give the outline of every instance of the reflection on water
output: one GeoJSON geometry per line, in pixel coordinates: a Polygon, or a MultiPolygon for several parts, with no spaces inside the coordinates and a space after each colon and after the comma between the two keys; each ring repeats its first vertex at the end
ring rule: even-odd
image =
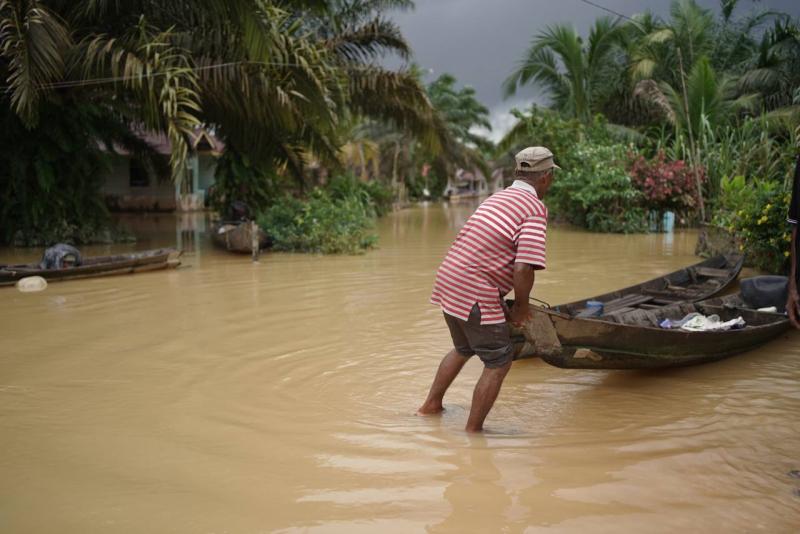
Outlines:
{"type": "MultiPolygon", "coordinates": [[[[800,466],[800,394],[797,385],[800,351],[793,333],[747,355],[700,367],[657,372],[569,371],[528,360],[515,363],[481,437],[462,432],[480,363],[471,361],[444,400],[448,411],[439,419],[412,416],[449,341],[440,313],[427,303],[436,266],[473,207],[430,205],[394,213],[380,221],[380,248],[361,256],[329,257],[295,254],[265,254],[258,263],[211,248],[204,215],[125,216],[120,221],[142,237],[137,244],[89,248],[91,254],[176,245],[186,250],[185,267],[174,271],[56,283],[40,294],[22,294],[12,289],[0,290],[0,525],[7,532],[395,532],[536,531],[550,529],[560,532],[793,531],[800,522],[800,481],[788,475],[800,466]]],[[[590,234],[570,228],[550,229],[548,270],[538,275],[534,294],[550,303],[564,302],[644,280],[693,262],[694,232],[632,236],[590,234]]],[[[38,251],[4,249],[0,260],[37,258],[38,251]]]]}
{"type": "Polygon", "coordinates": [[[142,249],[170,246],[180,249],[187,253],[202,253],[201,245],[205,238],[205,234],[210,228],[210,215],[202,212],[193,212],[189,213],[165,214],[118,214],[115,219],[116,223],[138,237],[137,248],[142,249]]]}

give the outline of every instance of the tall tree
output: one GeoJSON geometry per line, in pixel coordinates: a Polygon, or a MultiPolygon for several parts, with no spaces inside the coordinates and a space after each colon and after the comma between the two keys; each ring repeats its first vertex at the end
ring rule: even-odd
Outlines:
{"type": "Polygon", "coordinates": [[[444,179],[454,173],[457,167],[472,169],[478,168],[488,177],[489,169],[484,156],[493,150],[491,141],[475,132],[480,129],[491,130],[489,119],[489,110],[477,100],[475,90],[468,86],[456,89],[456,78],[448,74],[443,74],[427,86],[427,91],[437,116],[439,127],[447,133],[442,136],[445,143],[439,154],[432,154],[433,168],[439,178],[444,179]]]}
{"type": "Polygon", "coordinates": [[[543,88],[552,101],[553,107],[567,115],[588,122],[593,114],[599,110],[602,103],[603,84],[618,67],[615,54],[624,27],[620,22],[605,17],[597,20],[590,31],[588,42],[584,44],[583,40],[571,26],[560,24],[549,27],[535,37],[517,68],[504,82],[504,92],[507,97],[514,95],[519,87],[533,83],[543,88]]]}
{"type": "MultiPolygon", "coordinates": [[[[200,123],[215,128],[231,152],[236,152],[261,169],[285,170],[301,178],[309,155],[335,162],[340,144],[337,125],[342,117],[355,113],[390,120],[435,142],[432,109],[421,85],[411,75],[378,67],[375,59],[386,49],[408,54],[408,47],[396,27],[380,15],[385,8],[411,5],[408,1],[327,0],[207,0],[160,2],[153,0],[0,0],[0,75],[10,87],[0,98],[19,120],[3,115],[25,130],[13,134],[34,137],[42,134],[40,120],[46,107],[48,121],[68,120],[53,109],[86,104],[108,121],[168,134],[172,147],[171,169],[176,182],[184,178],[189,135],[200,123]]],[[[106,146],[133,141],[119,129],[109,129],[119,135],[106,146]]],[[[18,225],[12,218],[0,222],[4,229],[18,225]]],[[[49,189],[49,197],[58,196],[59,187],[49,189]]],[[[29,178],[18,183],[29,183],[37,176],[34,170],[29,178]]],[[[80,129],[82,124],[70,124],[69,128],[80,129]]],[[[92,145],[84,153],[98,150],[92,145]]]]}
{"type": "Polygon", "coordinates": [[[757,92],[762,96],[766,109],[774,110],[791,106],[800,106],[800,22],[786,17],[774,22],[773,26],[764,33],[757,50],[748,64],[748,69],[740,78],[740,85],[743,90],[757,92]]]}
{"type": "Polygon", "coordinates": [[[642,34],[637,47],[632,53],[630,70],[634,80],[651,79],[664,81],[674,86],[679,85],[681,68],[686,72],[691,69],[697,59],[710,56],[713,50],[714,40],[714,20],[712,12],[697,5],[694,0],[674,0],[670,6],[670,22],[664,23],[659,21],[652,25],[642,34]]]}
{"type": "Polygon", "coordinates": [[[413,2],[406,0],[329,0],[323,10],[310,10],[304,14],[304,25],[313,32],[323,48],[331,52],[335,66],[340,70],[341,80],[345,87],[347,112],[352,115],[390,124],[422,139],[433,148],[438,148],[442,141],[433,125],[433,110],[418,74],[413,68],[388,69],[380,63],[386,56],[393,56],[405,61],[410,58],[411,50],[396,23],[387,18],[387,13],[392,10],[413,8],[413,2]]]}

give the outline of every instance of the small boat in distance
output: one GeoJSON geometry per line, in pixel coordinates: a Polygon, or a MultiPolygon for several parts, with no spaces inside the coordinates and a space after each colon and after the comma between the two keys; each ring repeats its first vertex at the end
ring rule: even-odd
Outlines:
{"type": "MultiPolygon", "coordinates": [[[[211,237],[214,244],[231,252],[240,253],[251,253],[253,248],[253,238],[251,221],[220,221],[211,226],[211,237]]],[[[263,250],[269,246],[269,237],[261,228],[256,226],[259,249],[263,250]]]]}
{"type": "Polygon", "coordinates": [[[82,264],[75,266],[67,266],[55,269],[42,269],[39,263],[0,265],[0,286],[15,284],[19,279],[30,276],[41,276],[49,282],[64,280],[143,272],[176,267],[180,265],[180,257],[183,252],[172,248],[166,248],[123,254],[82,258],[82,264]]]}

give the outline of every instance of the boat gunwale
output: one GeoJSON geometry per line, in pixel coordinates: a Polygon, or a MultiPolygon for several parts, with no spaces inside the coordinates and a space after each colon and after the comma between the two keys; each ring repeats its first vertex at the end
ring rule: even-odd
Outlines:
{"type": "Polygon", "coordinates": [[[66,267],[59,269],[42,269],[36,264],[18,264],[0,265],[0,286],[12,286],[20,279],[30,276],[40,276],[49,281],[59,281],[131,273],[137,270],[155,270],[161,268],[177,267],[181,262],[177,261],[184,252],[174,248],[160,248],[113,255],[87,257],[85,262],[80,266],[66,267]]]}
{"type": "Polygon", "coordinates": [[[75,266],[64,267],[60,269],[42,269],[38,263],[10,264],[0,264],[0,273],[3,271],[11,272],[30,271],[45,271],[49,273],[75,272],[77,270],[85,271],[88,268],[95,268],[101,266],[121,264],[122,262],[148,260],[157,261],[164,257],[168,258],[170,254],[177,253],[183,254],[176,248],[160,248],[119,254],[87,257],[81,265],[75,266]]]}
{"type": "MultiPolygon", "coordinates": [[[[709,292],[694,296],[689,299],[680,298],[674,302],[698,302],[712,297],[728,287],[739,275],[743,267],[745,256],[740,254],[721,254],[704,260],[657,277],[627,287],[614,290],[587,298],[560,304],[550,308],[573,308],[592,300],[599,300],[605,297],[614,297],[618,298],[623,295],[635,294],[639,290],[643,290],[645,286],[671,277],[683,272],[687,272],[691,269],[715,263],[722,259],[732,266],[724,269],[728,271],[728,276],[723,279],[721,284],[709,292]]],[[[559,312],[574,317],[570,312],[559,312]]]]}

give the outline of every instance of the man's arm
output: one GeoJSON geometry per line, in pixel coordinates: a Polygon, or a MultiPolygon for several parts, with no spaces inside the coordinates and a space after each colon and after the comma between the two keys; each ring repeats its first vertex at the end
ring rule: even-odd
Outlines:
{"type": "Polygon", "coordinates": [[[525,263],[514,263],[513,285],[515,297],[514,303],[511,309],[511,323],[518,326],[530,318],[529,303],[529,299],[535,278],[535,270],[533,265],[525,263]]]}

